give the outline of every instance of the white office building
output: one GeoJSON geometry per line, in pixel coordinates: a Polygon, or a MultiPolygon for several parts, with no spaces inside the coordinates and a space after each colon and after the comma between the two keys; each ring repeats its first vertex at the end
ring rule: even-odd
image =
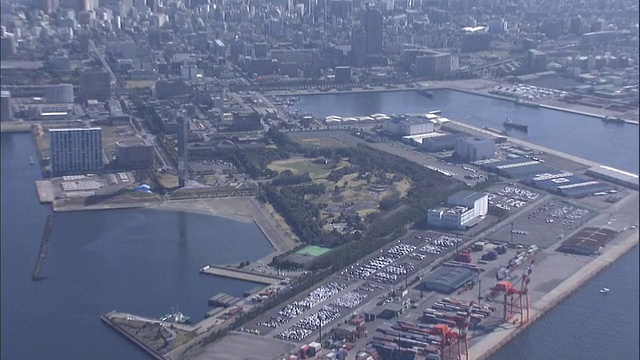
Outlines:
{"type": "Polygon", "coordinates": [[[458,229],[461,230],[474,225],[481,221],[488,211],[488,196],[483,193],[464,190],[450,196],[447,201],[448,206],[430,209],[427,214],[427,221],[428,225],[438,228],[458,229]]]}
{"type": "Polygon", "coordinates": [[[101,170],[103,165],[102,140],[101,128],[74,128],[70,129],[50,129],[51,145],[51,168],[53,176],[59,176],[69,174],[76,174],[87,173],[101,170]]]}

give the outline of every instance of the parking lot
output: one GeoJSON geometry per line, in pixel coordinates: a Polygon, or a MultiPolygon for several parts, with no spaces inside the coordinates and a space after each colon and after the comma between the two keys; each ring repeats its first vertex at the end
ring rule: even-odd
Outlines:
{"type": "Polygon", "coordinates": [[[489,205],[493,205],[499,208],[513,212],[516,211],[524,206],[528,203],[536,200],[540,195],[540,193],[535,191],[529,190],[521,186],[509,185],[507,186],[494,187],[487,191],[489,201],[489,205]]]}
{"type": "Polygon", "coordinates": [[[557,198],[555,198],[532,210],[512,223],[497,230],[491,237],[500,240],[513,240],[514,244],[531,245],[535,245],[541,248],[547,248],[555,244],[587,221],[595,216],[595,212],[564,201],[557,198]]]}
{"type": "Polygon", "coordinates": [[[284,306],[273,310],[262,316],[252,326],[247,326],[247,330],[256,330],[262,335],[290,341],[302,341],[319,332],[320,324],[324,331],[329,331],[330,327],[337,324],[337,320],[351,313],[366,302],[377,299],[382,295],[387,294],[393,286],[413,277],[417,270],[430,266],[435,260],[448,253],[455,250],[456,244],[469,240],[431,231],[409,234],[385,248],[375,255],[346,269],[332,277],[309,293],[299,296],[284,306]]]}

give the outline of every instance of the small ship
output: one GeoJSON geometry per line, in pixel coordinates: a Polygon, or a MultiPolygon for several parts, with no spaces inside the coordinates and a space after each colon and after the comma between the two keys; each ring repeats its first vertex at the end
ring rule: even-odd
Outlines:
{"type": "Polygon", "coordinates": [[[175,312],[172,307],[171,312],[172,310],[172,312],[163,316],[159,318],[160,321],[165,322],[183,324],[189,324],[191,319],[189,318],[191,317],[186,316],[176,308],[175,312]]]}
{"type": "Polygon", "coordinates": [[[613,123],[622,125],[626,122],[622,119],[618,117],[614,117],[606,116],[601,120],[608,123],[613,123]]]}
{"type": "Polygon", "coordinates": [[[428,98],[433,98],[435,94],[433,91],[430,91],[425,89],[421,89],[417,91],[418,93],[419,94],[424,96],[428,98]]]}
{"type": "Polygon", "coordinates": [[[538,108],[540,107],[540,104],[531,101],[523,100],[522,98],[518,98],[515,102],[516,105],[527,106],[527,107],[538,108]]]}
{"type": "Polygon", "coordinates": [[[503,124],[505,130],[509,129],[513,129],[518,130],[524,132],[528,132],[528,125],[515,123],[510,120],[512,119],[507,118],[503,124]]]}

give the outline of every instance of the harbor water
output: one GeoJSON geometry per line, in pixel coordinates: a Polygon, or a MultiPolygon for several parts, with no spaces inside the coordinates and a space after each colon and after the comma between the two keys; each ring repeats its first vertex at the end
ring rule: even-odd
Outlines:
{"type": "MultiPolygon", "coordinates": [[[[207,312],[207,298],[221,291],[238,296],[256,284],[200,275],[197,270],[203,265],[254,260],[268,253],[271,247],[255,226],[209,216],[150,210],[122,210],[68,213],[58,214],[42,273],[45,281],[33,282],[31,278],[49,206],[38,204],[34,181],[41,177],[37,166],[30,166],[27,157],[36,154],[29,134],[3,134],[1,140],[2,167],[1,292],[2,331],[0,357],[8,359],[148,359],[147,355],[99,321],[99,315],[115,309],[157,318],[176,306],[197,321],[207,312]]],[[[441,109],[444,116],[476,126],[500,127],[506,118],[529,125],[529,134],[513,134],[525,140],[638,174],[638,130],[636,126],[607,124],[598,119],[563,112],[517,106],[509,102],[446,90],[438,90],[432,99],[408,92],[303,96],[296,106],[317,116],[361,116],[376,113],[418,113],[441,109]]],[[[609,268],[557,307],[496,354],[492,359],[638,359],[638,248],[609,268]],[[605,286],[611,288],[610,294],[601,295],[596,290],[605,286]]]]}
{"type": "Polygon", "coordinates": [[[257,260],[272,251],[270,244],[255,225],[212,216],[155,210],[136,209],[58,213],[42,269],[43,281],[35,282],[31,279],[47,215],[51,213],[50,206],[38,203],[34,182],[41,177],[37,166],[29,165],[26,154],[36,155],[30,134],[1,134],[2,169],[1,290],[1,359],[109,359],[144,360],[150,358],[147,354],[101,322],[99,316],[113,309],[156,319],[176,307],[196,323],[211,309],[207,303],[209,297],[221,292],[240,297],[257,284],[200,274],[197,270],[206,265],[257,260]]]}

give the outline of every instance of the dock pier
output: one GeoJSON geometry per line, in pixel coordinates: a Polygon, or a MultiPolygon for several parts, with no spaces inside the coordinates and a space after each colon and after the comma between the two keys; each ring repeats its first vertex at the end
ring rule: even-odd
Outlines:
{"type": "Polygon", "coordinates": [[[268,285],[272,285],[280,283],[283,279],[278,277],[260,274],[237,270],[230,268],[226,268],[214,266],[206,266],[200,270],[200,273],[205,274],[226,277],[246,281],[258,283],[268,285]]]}
{"type": "Polygon", "coordinates": [[[32,277],[33,280],[36,281],[44,280],[45,277],[40,276],[42,265],[47,253],[47,246],[51,236],[53,228],[54,222],[54,215],[48,215],[45,225],[44,231],[39,250],[38,256],[32,277]]]}

